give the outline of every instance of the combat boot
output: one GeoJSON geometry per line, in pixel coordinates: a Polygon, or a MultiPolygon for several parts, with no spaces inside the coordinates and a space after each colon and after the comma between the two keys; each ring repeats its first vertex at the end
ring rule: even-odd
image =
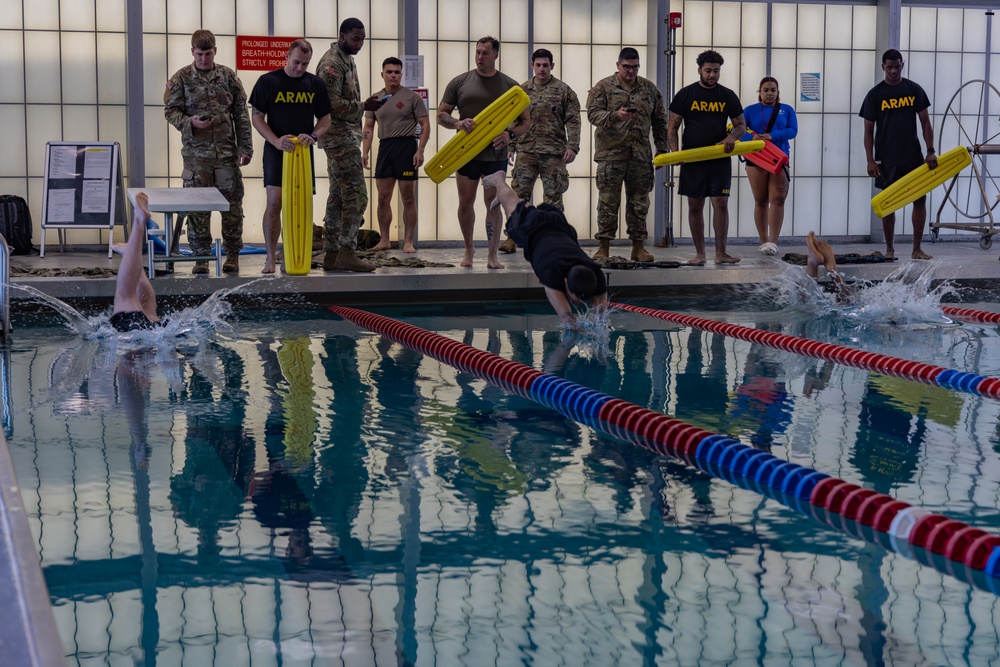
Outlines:
{"type": "Polygon", "coordinates": [[[200,275],[209,274],[209,267],[207,261],[196,261],[194,266],[192,270],[192,274],[200,275]]]}
{"type": "Polygon", "coordinates": [[[632,246],[631,259],[635,261],[644,262],[651,262],[655,261],[653,255],[646,251],[642,240],[632,240],[632,246]]]}
{"type": "MultiPolygon", "coordinates": [[[[336,270],[356,272],[374,272],[375,266],[358,258],[353,249],[347,246],[342,246],[336,256],[335,265],[336,270]]],[[[324,266],[327,264],[324,259],[324,266]]]]}
{"type": "Polygon", "coordinates": [[[337,270],[337,258],[340,250],[327,250],[325,253],[323,263],[323,269],[326,271],[330,271],[337,270]]]}
{"type": "Polygon", "coordinates": [[[599,242],[599,248],[592,257],[592,258],[596,260],[601,259],[608,259],[610,252],[610,240],[606,239],[601,239],[599,242]]]}
{"type": "Polygon", "coordinates": [[[226,273],[239,273],[239,251],[226,252],[226,259],[221,270],[226,273]]]}

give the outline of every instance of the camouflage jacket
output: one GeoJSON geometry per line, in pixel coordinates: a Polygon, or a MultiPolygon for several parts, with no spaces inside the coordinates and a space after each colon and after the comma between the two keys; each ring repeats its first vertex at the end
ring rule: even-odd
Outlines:
{"type": "Polygon", "coordinates": [[[362,125],[363,107],[360,84],[354,58],[346,53],[334,42],[329,50],[322,56],[317,67],[317,74],[325,84],[330,99],[331,109],[331,126],[327,133],[319,141],[320,148],[360,146],[362,138],[362,125]]]}
{"type": "Polygon", "coordinates": [[[580,104],[577,95],[567,84],[553,76],[547,85],[536,84],[533,78],[521,84],[531,100],[530,112],[531,123],[527,132],[516,140],[515,148],[520,151],[541,154],[563,155],[567,149],[579,154],[581,129],[580,104]]]}
{"type": "Polygon", "coordinates": [[[177,71],[167,83],[164,95],[164,114],[168,122],[182,133],[182,156],[205,159],[231,159],[240,154],[253,155],[253,134],[247,107],[247,96],[241,83],[234,70],[216,63],[210,72],[200,72],[192,64],[177,71]],[[196,115],[207,115],[214,121],[211,127],[203,129],[194,128],[190,118],[196,115]]]}
{"type": "Polygon", "coordinates": [[[639,76],[630,89],[623,87],[615,74],[599,81],[589,92],[587,107],[588,120],[595,129],[595,161],[618,161],[636,158],[652,160],[650,149],[650,132],[657,154],[670,151],[667,136],[667,117],[662,95],[654,83],[639,76]],[[623,122],[618,119],[617,112],[621,107],[636,107],[638,111],[633,119],[623,122]]]}

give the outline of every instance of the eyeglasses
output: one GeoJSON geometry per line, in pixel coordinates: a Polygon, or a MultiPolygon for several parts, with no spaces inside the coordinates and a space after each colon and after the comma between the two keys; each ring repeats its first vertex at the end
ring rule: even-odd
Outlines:
{"type": "Polygon", "coordinates": [[[640,65],[629,65],[621,63],[619,63],[619,65],[622,69],[630,71],[638,71],[640,67],[640,65]]]}

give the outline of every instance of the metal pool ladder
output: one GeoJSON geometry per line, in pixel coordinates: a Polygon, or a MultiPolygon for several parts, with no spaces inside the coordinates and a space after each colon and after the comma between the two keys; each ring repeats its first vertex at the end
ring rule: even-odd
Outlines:
{"type": "Polygon", "coordinates": [[[11,274],[10,257],[11,250],[4,237],[0,234],[0,341],[6,341],[11,331],[10,322],[10,278],[11,274]]]}

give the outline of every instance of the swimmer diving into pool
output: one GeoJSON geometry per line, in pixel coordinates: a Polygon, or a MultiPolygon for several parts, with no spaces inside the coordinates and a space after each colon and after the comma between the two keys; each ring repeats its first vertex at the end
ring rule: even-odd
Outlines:
{"type": "Polygon", "coordinates": [[[807,253],[807,261],[806,272],[812,279],[818,279],[818,266],[823,265],[826,269],[836,289],[838,301],[848,301],[853,295],[853,289],[838,271],[834,252],[831,246],[825,241],[817,237],[811,230],[806,237],[807,253]]]}
{"type": "Polygon", "coordinates": [[[155,292],[143,269],[142,254],[145,243],[147,222],[150,218],[147,194],[141,193],[136,196],[131,234],[119,265],[113,311],[110,322],[113,327],[120,332],[153,329],[162,325],[156,311],[156,299],[155,292]]]}
{"type": "Polygon", "coordinates": [[[563,212],[553,206],[544,203],[537,207],[518,197],[505,181],[505,175],[502,171],[482,177],[484,187],[496,188],[497,196],[490,208],[500,205],[507,215],[506,232],[523,251],[525,259],[530,263],[535,274],[543,286],[547,298],[562,322],[570,328],[578,329],[572,306],[585,304],[603,310],[607,308],[607,284],[600,265],[587,256],[579,246],[575,229],[569,224],[563,212]]]}

